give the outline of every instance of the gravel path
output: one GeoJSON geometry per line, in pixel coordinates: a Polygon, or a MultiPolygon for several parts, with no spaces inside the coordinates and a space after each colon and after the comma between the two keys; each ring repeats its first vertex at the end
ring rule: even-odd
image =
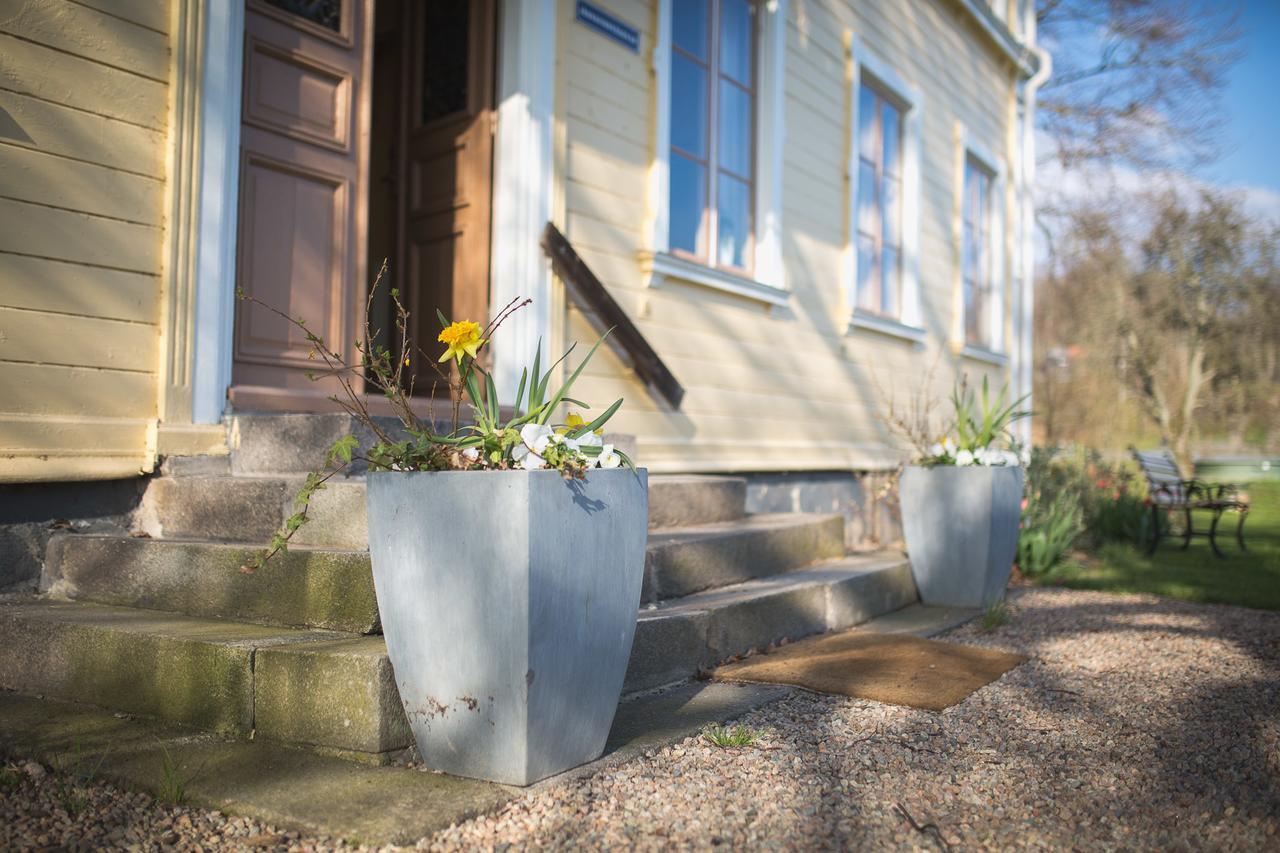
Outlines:
{"type": "MultiPolygon", "coordinates": [[[[944,639],[1025,652],[1034,658],[942,714],[842,698],[797,694],[742,719],[763,735],[757,747],[716,748],[695,737],[588,778],[525,796],[497,813],[448,830],[418,845],[430,848],[528,846],[640,847],[917,848],[1191,848],[1280,850],[1280,614],[1135,596],[1029,588],[1012,593],[1011,622],[989,635],[967,625],[944,639]]],[[[209,813],[158,807],[144,798],[95,786],[89,808],[102,840],[149,849],[184,843],[293,848],[325,844],[209,813]]],[[[57,806],[55,777],[32,778],[17,767],[12,785],[0,785],[0,847],[66,844],[84,830],[84,818],[69,818],[57,806]]]]}

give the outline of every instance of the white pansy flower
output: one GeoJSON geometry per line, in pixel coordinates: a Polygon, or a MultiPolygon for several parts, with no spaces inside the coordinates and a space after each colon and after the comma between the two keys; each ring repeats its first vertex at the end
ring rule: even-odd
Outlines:
{"type": "Polygon", "coordinates": [[[541,454],[552,439],[554,433],[551,427],[543,424],[529,423],[521,427],[520,436],[523,443],[533,454],[541,454]]]}
{"type": "Polygon", "coordinates": [[[956,446],[950,437],[945,437],[941,445],[942,449],[947,455],[954,455],[956,451],[956,446]]]}
{"type": "Polygon", "coordinates": [[[602,446],[602,437],[592,432],[588,432],[575,439],[574,439],[579,447],[598,447],[602,446]]]}
{"type": "Polygon", "coordinates": [[[936,443],[929,448],[930,456],[937,457],[944,456],[945,450],[941,443],[936,443]]]}
{"type": "Polygon", "coordinates": [[[541,456],[534,452],[525,444],[515,446],[512,450],[512,455],[513,461],[519,463],[522,468],[526,470],[536,470],[545,467],[545,461],[541,456]]]}
{"type": "Polygon", "coordinates": [[[479,450],[475,447],[468,447],[462,450],[462,455],[470,461],[477,461],[479,458],[479,450]]]}
{"type": "Polygon", "coordinates": [[[1023,448],[1019,460],[1023,466],[1029,466],[1031,459],[1031,453],[1029,448],[1023,448]]]}
{"type": "Polygon", "coordinates": [[[603,444],[599,455],[596,459],[596,463],[600,468],[611,469],[619,467],[621,463],[621,458],[619,454],[615,452],[612,444],[603,444]]]}
{"type": "Polygon", "coordinates": [[[974,454],[967,450],[960,450],[955,455],[955,464],[958,466],[969,466],[974,464],[975,460],[974,454]]]}
{"type": "Polygon", "coordinates": [[[1018,466],[1020,462],[1018,454],[1012,450],[1003,451],[1005,465],[1010,466],[1018,466]]]}

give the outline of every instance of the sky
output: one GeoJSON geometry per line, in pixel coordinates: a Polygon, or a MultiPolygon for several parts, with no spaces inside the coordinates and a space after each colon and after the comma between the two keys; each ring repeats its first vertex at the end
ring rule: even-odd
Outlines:
{"type": "Polygon", "coordinates": [[[1232,69],[1224,96],[1227,118],[1223,141],[1224,158],[1205,169],[1205,177],[1211,182],[1247,190],[1259,213],[1265,211],[1280,219],[1280,0],[1242,0],[1239,24],[1242,34],[1240,45],[1243,56],[1232,69]]]}

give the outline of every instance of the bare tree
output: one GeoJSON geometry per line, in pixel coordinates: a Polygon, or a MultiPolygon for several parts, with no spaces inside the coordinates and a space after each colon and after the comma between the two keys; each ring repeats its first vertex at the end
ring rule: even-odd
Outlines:
{"type": "Polygon", "coordinates": [[[1144,170],[1188,168],[1213,158],[1222,117],[1219,97],[1231,65],[1238,59],[1236,10],[1231,3],[1208,0],[1040,0],[1037,17],[1039,40],[1053,53],[1054,73],[1041,89],[1038,104],[1038,125],[1053,143],[1045,153],[1067,169],[1090,164],[1125,165],[1144,170]]]}
{"type": "Polygon", "coordinates": [[[1072,211],[1061,245],[1060,263],[1042,279],[1037,332],[1041,369],[1038,407],[1050,406],[1051,441],[1074,440],[1117,449],[1151,428],[1187,467],[1194,441],[1207,435],[1266,445],[1280,409],[1280,339],[1280,270],[1277,232],[1250,219],[1236,196],[1205,191],[1192,199],[1170,193],[1130,202],[1144,214],[1145,226],[1136,237],[1133,224],[1113,211],[1094,207],[1072,211]]]}

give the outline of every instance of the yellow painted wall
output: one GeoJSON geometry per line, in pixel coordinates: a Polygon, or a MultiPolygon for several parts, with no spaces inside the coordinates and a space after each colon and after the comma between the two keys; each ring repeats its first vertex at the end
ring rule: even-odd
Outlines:
{"type": "MultiPolygon", "coordinates": [[[[792,301],[782,309],[686,283],[647,287],[637,254],[646,248],[645,223],[655,97],[649,65],[657,19],[656,0],[603,0],[598,4],[643,30],[638,55],[573,22],[573,1],[561,0],[557,107],[563,145],[556,158],[563,184],[562,213],[564,232],[687,388],[682,409],[674,413],[656,401],[611,352],[597,356],[574,395],[600,406],[624,396],[627,400],[613,428],[637,434],[641,462],[656,471],[878,468],[895,464],[900,455],[879,417],[892,393],[902,400],[932,372],[934,394],[943,402],[961,371],[976,379],[988,371],[998,388],[1003,371],[956,354],[959,289],[957,122],[984,148],[1009,161],[1015,74],[969,20],[967,12],[948,0],[904,0],[900,3],[789,0],[785,89],[786,143],[783,182],[784,255],[792,301]],[[842,274],[848,232],[850,115],[849,33],[924,95],[921,166],[921,313],[928,340],[921,346],[865,330],[850,330],[842,274]]],[[[571,306],[565,328],[569,340],[591,341],[595,333],[571,306]]],[[[1009,253],[1013,240],[1005,233],[1005,303],[1013,289],[1009,253]]],[[[1005,201],[1006,233],[1014,222],[1011,200],[1005,201]]]]}
{"type": "Polygon", "coordinates": [[[168,0],[1,0],[0,5],[0,482],[106,478],[135,475],[152,465],[157,399],[158,324],[163,254],[170,25],[168,0]]]}

